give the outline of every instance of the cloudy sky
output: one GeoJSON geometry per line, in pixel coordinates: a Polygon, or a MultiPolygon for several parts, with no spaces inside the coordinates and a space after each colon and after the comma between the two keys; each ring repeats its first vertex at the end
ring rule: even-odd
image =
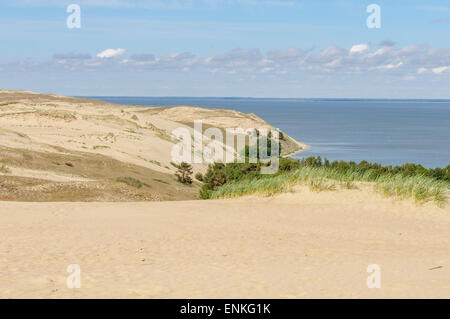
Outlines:
{"type": "Polygon", "coordinates": [[[450,98],[450,2],[439,0],[370,0],[112,0],[2,0],[0,4],[0,36],[2,47],[0,54],[0,89],[21,89],[70,95],[194,96],[299,97],[416,98],[450,98]],[[75,3],[81,7],[81,28],[67,28],[67,5],[75,3]],[[381,9],[381,28],[368,28],[366,21],[370,14],[366,10],[369,4],[378,4],[381,9]]]}

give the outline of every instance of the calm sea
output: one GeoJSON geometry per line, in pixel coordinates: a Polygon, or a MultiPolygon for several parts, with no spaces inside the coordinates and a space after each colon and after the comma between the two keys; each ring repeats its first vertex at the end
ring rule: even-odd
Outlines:
{"type": "Polygon", "coordinates": [[[408,162],[419,163],[427,167],[443,167],[450,164],[450,100],[372,100],[350,99],[269,99],[247,98],[201,98],[179,97],[89,97],[119,104],[160,106],[183,105],[215,108],[232,109],[247,113],[254,113],[294,138],[309,145],[310,149],[297,154],[298,158],[318,155],[333,160],[360,161],[365,160],[386,165],[396,165],[408,162]]]}

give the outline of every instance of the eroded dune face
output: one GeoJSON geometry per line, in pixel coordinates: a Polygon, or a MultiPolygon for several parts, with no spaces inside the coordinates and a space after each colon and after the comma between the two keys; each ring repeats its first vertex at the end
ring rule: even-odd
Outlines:
{"type": "MultiPolygon", "coordinates": [[[[221,129],[238,127],[245,128],[271,128],[269,124],[253,114],[246,114],[234,111],[182,106],[165,108],[159,107],[141,107],[116,105],[100,101],[51,95],[46,95],[23,91],[0,91],[0,168],[0,200],[37,201],[86,201],[175,200],[197,198],[198,185],[186,186],[178,183],[173,176],[176,169],[171,163],[171,151],[175,142],[172,135],[174,129],[184,127],[193,132],[193,120],[202,120],[206,127],[217,127],[221,129]],[[140,181],[141,188],[119,181],[127,178],[140,181]]],[[[293,152],[301,148],[301,144],[288,137],[281,143],[286,153],[293,152]]],[[[207,167],[206,163],[193,164],[195,172],[204,172],[207,167]]]]}

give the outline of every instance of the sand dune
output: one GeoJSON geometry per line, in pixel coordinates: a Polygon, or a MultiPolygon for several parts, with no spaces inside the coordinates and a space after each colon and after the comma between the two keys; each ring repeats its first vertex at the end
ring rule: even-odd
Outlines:
{"type": "MultiPolygon", "coordinates": [[[[269,198],[253,197],[225,200],[197,201],[199,184],[188,186],[178,183],[173,175],[175,168],[171,165],[170,152],[174,142],[171,138],[171,131],[180,126],[192,129],[193,120],[202,119],[206,127],[271,127],[256,115],[230,111],[180,106],[167,108],[112,105],[104,102],[21,91],[0,91],[0,298],[310,298],[314,297],[337,298],[343,297],[382,298],[450,298],[450,208],[438,208],[432,204],[417,206],[410,201],[386,199],[364,188],[313,193],[299,186],[294,192],[269,198]],[[66,284],[68,266],[74,264],[81,267],[81,289],[69,289],[66,284]],[[381,288],[367,288],[367,267],[372,264],[380,265],[381,273],[381,288]],[[135,187],[122,178],[139,179],[143,187],[135,187]]],[[[306,146],[286,136],[281,146],[288,154],[306,146]]],[[[206,164],[194,165],[194,171],[205,171],[206,164]]]]}
{"type": "MultiPolygon", "coordinates": [[[[183,106],[165,107],[146,107],[117,105],[95,100],[40,94],[23,91],[0,91],[0,167],[5,164],[9,169],[0,170],[0,200],[33,201],[123,201],[148,200],[184,200],[197,198],[199,185],[186,186],[179,184],[174,176],[176,169],[171,163],[171,151],[176,141],[172,137],[172,131],[177,128],[187,128],[193,136],[193,120],[203,120],[204,129],[214,126],[220,129],[231,128],[271,128],[272,126],[254,114],[246,114],[236,111],[183,106]],[[142,181],[143,187],[138,189],[117,182],[117,178],[128,177],[142,181]],[[53,192],[42,197],[37,186],[51,188],[53,192]],[[81,186],[86,192],[76,192],[81,186]]],[[[281,145],[287,154],[294,152],[306,146],[286,136],[281,145]]],[[[205,172],[207,163],[193,164],[194,172],[205,172]]],[[[212,141],[204,136],[204,145],[212,141]]]]}
{"type": "Polygon", "coordinates": [[[382,298],[404,297],[409,298],[450,298],[450,211],[426,205],[418,207],[408,201],[395,201],[361,190],[350,190],[316,193],[303,189],[298,192],[270,198],[252,197],[228,200],[133,203],[26,203],[0,202],[0,297],[51,298],[119,297],[130,298],[306,298],[316,297],[337,298],[343,297],[382,298]],[[66,288],[66,269],[69,264],[78,264],[81,268],[81,289],[66,288]],[[366,281],[369,275],[366,271],[368,264],[378,264],[381,268],[381,288],[367,288],[366,281]]]}

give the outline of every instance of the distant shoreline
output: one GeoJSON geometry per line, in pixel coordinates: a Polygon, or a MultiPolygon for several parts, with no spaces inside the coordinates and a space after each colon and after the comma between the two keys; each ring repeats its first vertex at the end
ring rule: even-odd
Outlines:
{"type": "Polygon", "coordinates": [[[403,102],[436,102],[434,103],[444,102],[442,103],[450,102],[450,98],[441,98],[437,99],[431,98],[411,99],[405,98],[395,98],[391,99],[387,98],[305,98],[263,97],[231,97],[209,96],[126,96],[122,95],[114,96],[104,95],[106,96],[72,96],[75,98],[84,98],[95,99],[104,101],[109,98],[120,99],[122,98],[127,99],[152,98],[173,99],[209,99],[232,100],[275,100],[298,101],[331,101],[329,102],[338,101],[356,101],[354,102],[362,101],[371,102],[369,101],[380,102],[396,102],[394,101],[403,102]]]}
{"type": "Polygon", "coordinates": [[[314,156],[326,157],[330,160],[359,161],[365,160],[386,165],[400,165],[408,162],[419,163],[428,168],[441,167],[448,164],[446,159],[450,157],[450,141],[444,137],[450,135],[447,120],[450,116],[450,100],[438,99],[327,99],[323,99],[229,98],[207,97],[201,98],[183,97],[165,98],[145,97],[93,97],[117,104],[162,106],[185,105],[195,105],[200,107],[235,110],[245,113],[254,113],[296,140],[309,145],[300,152],[290,153],[295,158],[314,156]]]}

